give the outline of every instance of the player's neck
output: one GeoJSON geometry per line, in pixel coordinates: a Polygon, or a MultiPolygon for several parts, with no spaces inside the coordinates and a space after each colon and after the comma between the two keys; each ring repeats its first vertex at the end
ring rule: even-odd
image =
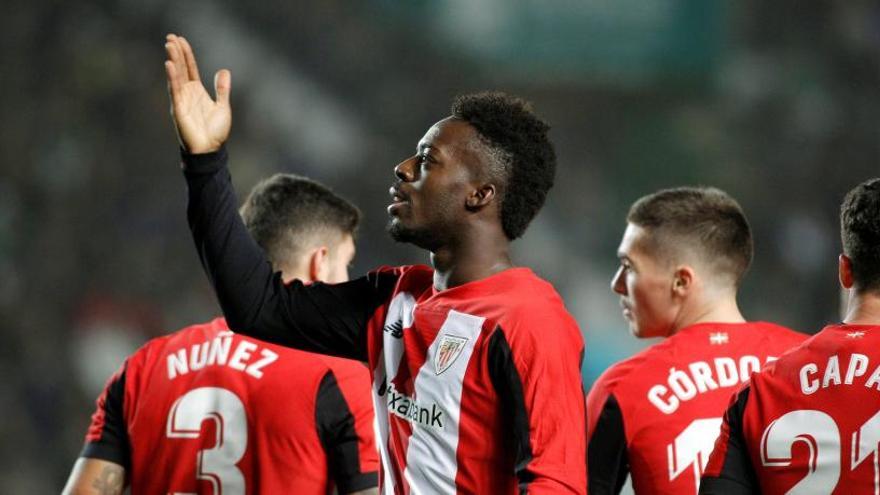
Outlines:
{"type": "Polygon", "coordinates": [[[738,307],[735,294],[719,298],[701,301],[701,304],[696,304],[692,307],[683,309],[678,324],[674,326],[673,334],[686,327],[703,323],[743,323],[746,321],[738,307]]]}
{"type": "Polygon", "coordinates": [[[509,241],[504,237],[500,239],[495,236],[478,236],[464,236],[460,239],[431,253],[431,259],[434,269],[434,287],[438,290],[443,290],[488,277],[513,266],[509,252],[509,241]]]}
{"type": "Polygon", "coordinates": [[[844,323],[852,325],[880,325],[880,295],[873,293],[858,294],[853,290],[849,297],[848,306],[848,310],[845,318],[844,323]]]}

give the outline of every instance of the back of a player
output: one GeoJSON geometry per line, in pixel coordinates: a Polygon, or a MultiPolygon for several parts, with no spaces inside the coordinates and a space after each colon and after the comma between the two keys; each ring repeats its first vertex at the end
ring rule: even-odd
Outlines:
{"type": "MultiPolygon", "coordinates": [[[[753,378],[751,385],[739,393],[730,413],[741,423],[742,437],[758,483],[763,494],[806,493],[840,494],[880,493],[880,468],[878,464],[880,437],[880,326],[850,325],[830,325],[802,346],[753,378]]],[[[715,454],[706,475],[717,476],[724,467],[721,462],[727,443],[725,433],[718,445],[722,452],[715,454]]]]}
{"type": "Polygon", "coordinates": [[[844,322],[826,328],[751,379],[750,384],[735,395],[726,411],[720,434],[703,477],[700,493],[707,495],[731,495],[761,492],[767,494],[880,494],[880,179],[876,178],[861,183],[847,193],[840,210],[842,251],[837,260],[839,282],[847,297],[844,322]]]}
{"type": "MultiPolygon", "coordinates": [[[[352,414],[328,363],[320,356],[283,348],[232,333],[221,318],[207,324],[190,327],[167,337],[153,340],[132,356],[109,384],[86,440],[99,444],[105,425],[101,404],[110,400],[113,393],[123,392],[121,412],[130,454],[129,476],[132,493],[286,493],[323,494],[331,491],[333,471],[349,470],[348,479],[356,486],[365,477],[372,477],[374,486],[377,467],[374,445],[347,446],[348,466],[330,465],[327,460],[346,456],[327,451],[333,442],[322,436],[322,428],[329,431],[343,424],[364,429],[371,429],[372,417],[352,414]],[[335,409],[330,416],[342,418],[334,425],[322,425],[322,409],[335,409]]],[[[350,361],[352,373],[344,372],[345,388],[363,389],[364,398],[368,400],[369,380],[365,366],[350,361]]]]}
{"type": "Polygon", "coordinates": [[[636,493],[696,494],[700,477],[714,445],[730,395],[754,372],[804,340],[804,335],[773,324],[756,322],[752,323],[702,323],[683,328],[677,334],[606,371],[593,387],[588,398],[589,466],[591,493],[618,493],[628,470],[636,493]],[[613,486],[601,486],[592,477],[603,478],[606,472],[617,472],[613,486]],[[614,445],[626,445],[620,459],[609,458],[614,445]]]}

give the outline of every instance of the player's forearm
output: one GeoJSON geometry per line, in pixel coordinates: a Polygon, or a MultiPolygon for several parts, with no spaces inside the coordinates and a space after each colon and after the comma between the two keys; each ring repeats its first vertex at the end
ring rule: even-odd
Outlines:
{"type": "Polygon", "coordinates": [[[107,461],[97,459],[79,458],[75,464],[67,484],[62,491],[62,495],[121,495],[124,489],[125,479],[125,469],[120,465],[107,461]]]}
{"type": "Polygon", "coordinates": [[[237,200],[226,165],[227,156],[224,148],[215,153],[196,155],[182,153],[184,172],[189,189],[188,220],[201,262],[213,285],[222,308],[231,327],[246,334],[259,329],[260,310],[266,298],[270,296],[274,289],[272,285],[273,272],[263,252],[250,236],[237,212],[237,200]]]}
{"type": "Polygon", "coordinates": [[[308,351],[337,355],[365,360],[365,339],[361,331],[367,317],[379,303],[371,286],[372,280],[361,280],[335,286],[320,284],[305,286],[297,281],[285,287],[279,274],[274,272],[263,251],[250,235],[238,212],[237,200],[226,165],[227,159],[225,148],[216,153],[192,155],[183,152],[184,170],[189,190],[188,221],[203,266],[214,288],[230,328],[239,333],[275,343],[308,351]]]}

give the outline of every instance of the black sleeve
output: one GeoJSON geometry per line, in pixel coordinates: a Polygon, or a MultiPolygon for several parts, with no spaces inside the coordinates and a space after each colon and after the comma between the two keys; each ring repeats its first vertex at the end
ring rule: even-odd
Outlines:
{"type": "Polygon", "coordinates": [[[588,491],[589,495],[606,494],[616,494],[620,493],[629,473],[629,466],[623,418],[618,402],[613,394],[609,394],[603,406],[588,445],[588,491]]]}
{"type": "Polygon", "coordinates": [[[339,494],[345,494],[378,486],[378,472],[360,472],[359,441],[354,417],[338,385],[334,374],[329,370],[320,383],[316,401],[316,423],[319,436],[327,458],[330,478],[335,482],[339,494]]]}
{"type": "Polygon", "coordinates": [[[222,309],[231,328],[237,332],[271,342],[310,351],[366,360],[366,324],[378,306],[384,303],[394,287],[397,276],[389,272],[379,272],[338,285],[312,284],[307,286],[297,281],[285,286],[279,273],[275,273],[265,254],[249,234],[237,211],[238,204],[227,167],[227,152],[224,148],[214,153],[194,155],[182,152],[184,174],[188,185],[188,220],[200,259],[216,292],[222,309]]]}
{"type": "Polygon", "coordinates": [[[130,470],[130,446],[123,411],[126,371],[124,367],[119,373],[110,380],[101,396],[97,399],[97,409],[93,416],[86,443],[79,457],[105,460],[123,466],[126,470],[130,470]]]}
{"type": "Polygon", "coordinates": [[[510,423],[504,428],[512,434],[505,438],[507,451],[513,452],[514,460],[514,470],[519,482],[520,493],[527,493],[529,484],[535,479],[534,474],[528,470],[528,466],[533,458],[530,442],[530,427],[521,378],[514,363],[510,346],[504,334],[500,329],[496,329],[489,341],[488,348],[488,361],[490,378],[500,401],[500,410],[506,413],[502,415],[510,423]]]}
{"type": "MultiPolygon", "coordinates": [[[[725,421],[730,428],[721,471],[717,477],[704,475],[701,479],[699,493],[701,495],[736,495],[759,494],[760,490],[755,471],[750,460],[743,433],[742,420],[750,390],[749,388],[745,388],[739,394],[736,401],[729,407],[725,415],[725,421]]],[[[716,452],[719,446],[716,442],[716,452]]]]}

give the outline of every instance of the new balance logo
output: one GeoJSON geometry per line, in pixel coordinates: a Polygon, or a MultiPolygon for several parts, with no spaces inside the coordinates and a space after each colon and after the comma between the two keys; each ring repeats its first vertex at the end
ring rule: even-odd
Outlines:
{"type": "Polygon", "coordinates": [[[403,322],[400,320],[398,320],[391,325],[387,325],[383,328],[385,332],[390,334],[393,337],[399,339],[403,336],[403,322]]]}
{"type": "Polygon", "coordinates": [[[443,410],[438,407],[436,403],[432,403],[429,408],[418,404],[415,399],[397,391],[393,384],[389,384],[387,391],[387,406],[389,411],[397,416],[417,424],[443,430],[443,410]]]}

